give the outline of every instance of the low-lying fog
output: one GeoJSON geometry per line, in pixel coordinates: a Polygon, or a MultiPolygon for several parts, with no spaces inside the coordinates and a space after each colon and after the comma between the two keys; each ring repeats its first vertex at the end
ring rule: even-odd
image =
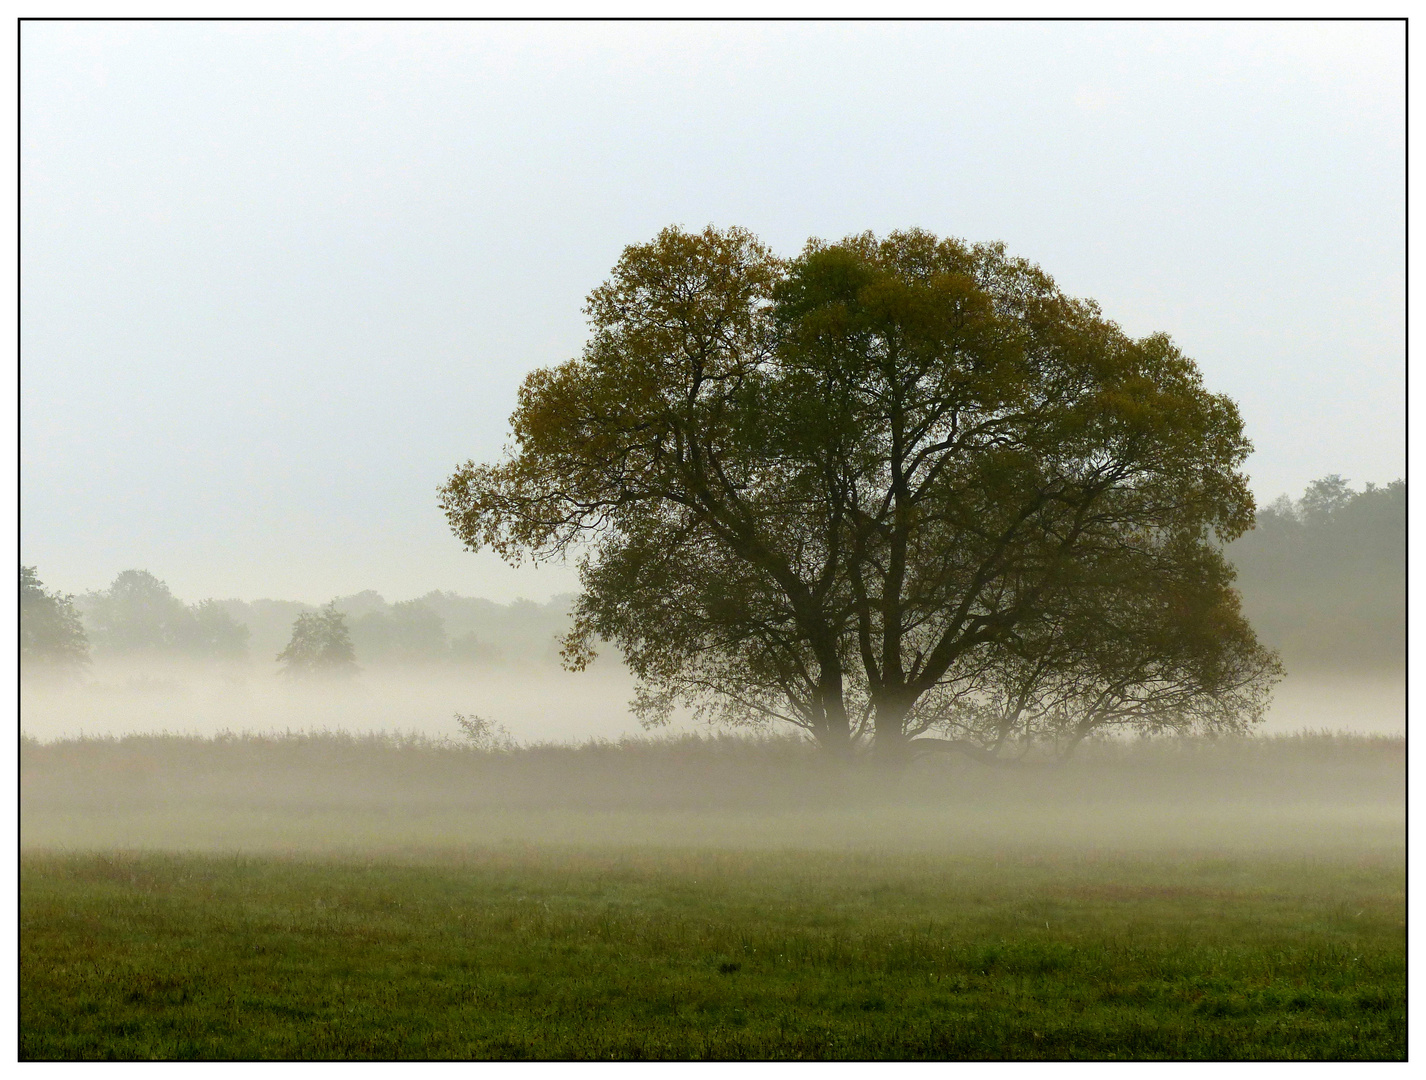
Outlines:
{"type": "MultiPolygon", "coordinates": [[[[627,709],[633,686],[630,675],[615,661],[601,661],[583,673],[568,673],[549,663],[472,669],[372,667],[349,682],[306,684],[247,667],[133,665],[111,661],[95,664],[86,683],[68,688],[26,685],[21,693],[22,732],[38,740],[161,732],[210,735],[225,731],[283,731],[414,732],[435,737],[460,735],[452,714],[476,714],[504,726],[519,743],[572,742],[644,734],[627,709]]],[[[1327,730],[1366,734],[1405,734],[1405,674],[1340,674],[1307,672],[1291,674],[1276,689],[1273,707],[1260,732],[1272,734],[1327,730]]],[[[696,730],[685,721],[670,730],[696,730]]]]}
{"type": "Polygon", "coordinates": [[[225,731],[284,731],[415,732],[433,737],[461,735],[453,714],[478,715],[504,726],[519,743],[580,741],[642,732],[627,710],[633,683],[622,666],[597,663],[586,672],[570,673],[551,665],[468,668],[372,668],[349,680],[308,682],[242,668],[219,671],[210,666],[146,666],[96,663],[87,684],[70,688],[27,687],[22,696],[22,730],[37,739],[161,732],[210,735],[225,731]]]}
{"type": "Polygon", "coordinates": [[[1335,849],[1360,852],[1399,852],[1404,824],[1403,679],[1289,677],[1260,739],[1218,741],[1157,739],[1085,744],[1064,771],[993,769],[960,757],[923,761],[895,780],[838,766],[784,732],[750,739],[715,739],[686,720],[651,742],[627,711],[631,677],[614,662],[575,675],[546,664],[481,668],[369,669],[348,684],[303,684],[246,669],[125,667],[96,663],[88,684],[65,689],[27,686],[22,693],[21,840],[26,847],[415,851],[436,847],[520,843],[909,848],[1049,846],[1335,849]],[[466,744],[453,714],[479,715],[502,726],[526,750],[495,752],[466,744]],[[71,741],[80,736],[133,736],[125,740],[71,741]],[[211,738],[223,732],[291,734],[211,738]],[[705,738],[667,738],[694,729],[705,738]],[[1325,730],[1356,735],[1291,735],[1325,730]]]}

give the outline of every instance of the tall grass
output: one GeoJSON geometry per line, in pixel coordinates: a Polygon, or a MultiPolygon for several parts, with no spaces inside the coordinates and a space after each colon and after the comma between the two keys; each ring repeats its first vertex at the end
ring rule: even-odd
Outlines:
{"type": "Polygon", "coordinates": [[[1398,843],[1404,804],[1404,739],[1320,734],[1220,740],[1157,739],[1092,743],[1064,769],[997,770],[957,758],[926,759],[897,777],[833,762],[799,739],[723,735],[539,745],[493,750],[417,735],[292,732],[206,737],[155,735],[21,742],[22,842],[27,846],[244,847],[249,841],[299,847],[326,843],[395,845],[519,841],[889,846],[1058,839],[1076,843],[1226,843],[1269,842],[1398,843]]]}
{"type": "Polygon", "coordinates": [[[1147,794],[1189,796],[1241,792],[1391,800],[1404,793],[1404,737],[1323,733],[1223,739],[1181,738],[1101,740],[1084,744],[1075,759],[1061,768],[998,769],[957,757],[926,758],[890,780],[872,770],[834,761],[796,737],[716,734],[490,748],[416,733],[289,732],[224,734],[211,737],[159,734],[21,742],[22,797],[31,805],[183,795],[265,800],[279,792],[319,803],[379,800],[456,801],[466,805],[725,807],[799,806],[856,795],[917,801],[954,801],[969,797],[1067,797],[1099,799],[1147,794]]]}

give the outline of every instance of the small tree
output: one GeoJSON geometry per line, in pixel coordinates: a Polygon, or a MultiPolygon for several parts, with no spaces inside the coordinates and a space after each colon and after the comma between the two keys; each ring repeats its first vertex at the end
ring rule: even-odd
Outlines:
{"type": "Polygon", "coordinates": [[[357,673],[353,647],[344,616],[331,601],[317,612],[300,614],[295,622],[289,642],[276,659],[282,666],[282,674],[298,677],[349,677],[357,673]]]}
{"type": "Polygon", "coordinates": [[[20,578],[20,647],[21,673],[27,677],[44,676],[61,681],[76,679],[90,662],[88,642],[71,596],[45,590],[35,568],[22,566],[20,578]]]}
{"type": "Polygon", "coordinates": [[[475,748],[484,751],[509,751],[517,748],[517,743],[510,732],[502,724],[475,714],[466,715],[456,712],[453,717],[463,734],[475,748]]]}

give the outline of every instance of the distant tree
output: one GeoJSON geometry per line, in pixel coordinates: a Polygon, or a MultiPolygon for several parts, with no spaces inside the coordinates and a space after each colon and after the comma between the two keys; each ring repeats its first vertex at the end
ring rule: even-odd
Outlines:
{"type": "Polygon", "coordinates": [[[520,598],[508,604],[498,604],[487,599],[463,597],[447,592],[433,591],[418,598],[419,604],[441,618],[448,645],[447,654],[451,662],[463,665],[498,660],[519,665],[558,665],[560,661],[558,639],[568,633],[571,624],[570,611],[575,599],[571,594],[556,595],[542,605],[520,598]]]}
{"type": "Polygon", "coordinates": [[[1297,501],[1284,494],[1260,511],[1256,528],[1228,546],[1225,553],[1237,569],[1244,608],[1264,639],[1280,651],[1291,670],[1400,671],[1405,666],[1407,494],[1404,479],[1355,491],[1343,477],[1333,474],[1311,483],[1297,501]]]}
{"type": "Polygon", "coordinates": [[[192,607],[193,622],[190,629],[189,651],[196,655],[210,658],[235,660],[246,658],[251,632],[247,626],[235,620],[226,608],[216,600],[209,599],[200,602],[192,607]]]}
{"type": "Polygon", "coordinates": [[[20,621],[19,628],[21,673],[27,677],[41,676],[63,681],[75,680],[90,661],[88,642],[71,596],[45,590],[35,567],[22,567],[20,575],[20,621]]]}
{"type": "Polygon", "coordinates": [[[352,616],[351,635],[356,654],[363,662],[432,663],[446,660],[450,656],[443,618],[427,606],[422,598],[388,605],[381,599],[379,608],[360,601],[379,597],[373,591],[335,601],[345,614],[352,616]]]}
{"type": "Polygon", "coordinates": [[[1325,524],[1351,504],[1356,494],[1350,487],[1348,481],[1337,474],[1331,474],[1310,484],[1306,490],[1296,509],[1301,520],[1312,525],[1325,524]]]}
{"type": "Polygon", "coordinates": [[[358,593],[335,598],[336,607],[350,618],[355,619],[367,614],[386,612],[389,606],[382,595],[374,590],[364,590],[358,593]]]}
{"type": "Polygon", "coordinates": [[[362,663],[378,663],[386,661],[392,652],[393,642],[393,628],[390,619],[385,611],[368,611],[351,617],[350,634],[356,656],[360,657],[362,663]]]}
{"type": "Polygon", "coordinates": [[[364,663],[436,663],[448,659],[450,654],[444,620],[421,599],[406,600],[390,605],[376,593],[368,591],[354,596],[337,598],[336,604],[351,620],[351,638],[358,658],[364,663]]]}
{"type": "Polygon", "coordinates": [[[446,659],[449,649],[443,619],[418,599],[392,604],[389,615],[393,630],[393,659],[409,662],[430,662],[446,659]]]}
{"type": "Polygon", "coordinates": [[[331,601],[317,612],[300,614],[294,623],[290,642],[276,658],[283,665],[282,674],[298,677],[345,677],[357,674],[353,647],[344,616],[331,601]]]}
{"type": "Polygon", "coordinates": [[[84,599],[96,646],[113,655],[136,655],[222,659],[240,659],[246,656],[250,631],[235,619],[220,601],[205,600],[191,606],[174,596],[165,582],[145,570],[128,570],[120,573],[106,591],[88,594],[84,599]]]}
{"type": "Polygon", "coordinates": [[[173,596],[165,582],[144,570],[131,569],[121,572],[105,592],[88,594],[86,601],[95,645],[106,652],[117,654],[176,654],[184,651],[193,634],[194,615],[187,605],[173,596]]]}
{"type": "Polygon", "coordinates": [[[497,660],[502,656],[500,650],[494,646],[483,641],[475,631],[468,631],[451,639],[449,650],[450,659],[454,664],[471,665],[482,664],[497,660]]]}
{"type": "Polygon", "coordinates": [[[249,601],[228,599],[216,602],[233,618],[234,622],[248,630],[247,652],[256,656],[273,656],[284,647],[290,638],[292,625],[297,615],[313,609],[309,606],[295,601],[260,599],[249,601]]]}

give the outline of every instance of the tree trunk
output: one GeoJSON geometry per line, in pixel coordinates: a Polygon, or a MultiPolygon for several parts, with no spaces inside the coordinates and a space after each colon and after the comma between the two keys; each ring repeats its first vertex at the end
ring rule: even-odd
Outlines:
{"type": "Polygon", "coordinates": [[[876,703],[873,751],[874,759],[880,767],[894,773],[899,773],[909,765],[912,759],[911,743],[905,732],[905,719],[910,710],[910,702],[898,697],[888,697],[876,703]]]}
{"type": "Polygon", "coordinates": [[[852,756],[851,727],[844,700],[842,672],[838,666],[829,671],[824,665],[819,689],[823,718],[823,730],[818,737],[822,746],[838,759],[848,759],[852,756]]]}
{"type": "Polygon", "coordinates": [[[821,711],[820,724],[812,733],[817,736],[817,744],[835,758],[843,760],[851,759],[851,723],[847,716],[847,703],[843,697],[843,682],[841,678],[841,666],[834,662],[828,662],[824,659],[817,688],[817,698],[813,705],[821,711]]]}

